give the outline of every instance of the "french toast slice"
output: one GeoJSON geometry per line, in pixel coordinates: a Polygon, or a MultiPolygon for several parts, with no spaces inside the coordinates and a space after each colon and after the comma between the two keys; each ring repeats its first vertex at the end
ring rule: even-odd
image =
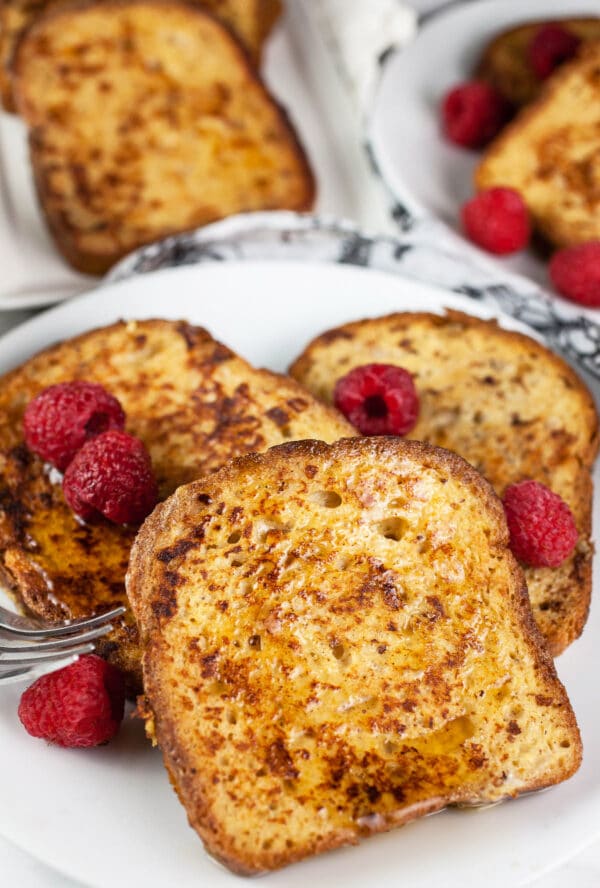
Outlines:
{"type": "MultiPolygon", "coordinates": [[[[40,390],[55,383],[77,379],[99,382],[120,400],[127,415],[126,430],[140,437],[149,448],[162,499],[177,487],[219,467],[231,457],[270,446],[292,438],[318,437],[331,441],[353,432],[341,415],[317,402],[294,381],[251,366],[201,329],[182,322],[151,320],[125,322],[92,331],[42,352],[0,380],[0,564],[3,579],[27,612],[53,621],[93,614],[126,602],[124,579],[136,527],[119,526],[106,521],[86,525],[76,518],[64,501],[59,476],[24,446],[21,417],[27,404],[40,390]]],[[[141,687],[141,669],[136,626],[129,613],[115,632],[98,642],[99,652],[126,672],[133,689],[141,687]]]]}
{"type": "Polygon", "coordinates": [[[520,193],[528,207],[535,227],[545,240],[556,247],[564,247],[600,238],[600,148],[598,136],[600,129],[600,42],[587,42],[574,60],[561,66],[547,82],[539,98],[520,112],[488,147],[475,171],[475,184],[479,190],[501,185],[511,187],[520,193]]]}
{"type": "Polygon", "coordinates": [[[306,210],[313,205],[315,187],[308,161],[285,114],[263,86],[241,46],[224,26],[197,4],[178,0],[86,0],[51,9],[36,19],[18,43],[13,64],[13,92],[17,108],[29,129],[30,155],[41,208],[59,251],[76,269],[93,274],[103,273],[125,254],[142,244],[243,211],[279,209],[306,210]]]}
{"type": "Polygon", "coordinates": [[[393,438],[354,438],[328,445],[312,441],[297,442],[233,461],[214,475],[180,488],[145,521],[133,547],[126,588],[142,633],[145,698],[142,708],[149,734],[158,741],[172,782],[208,852],[236,872],[248,874],[269,870],[399,825],[452,804],[475,805],[491,803],[567,779],[580,765],[581,747],[574,715],[531,615],[523,576],[509,549],[502,506],[481,476],[456,454],[422,443],[393,438]]]}
{"type": "MultiPolygon", "coordinates": [[[[255,64],[260,61],[261,47],[281,12],[281,3],[277,0],[200,0],[199,4],[207,9],[231,29],[244,45],[255,64]]],[[[40,15],[51,7],[65,0],[0,0],[0,100],[4,110],[15,111],[12,90],[12,79],[10,69],[15,47],[26,28],[40,15]]]]}
{"type": "Polygon", "coordinates": [[[591,470],[598,448],[598,420],[593,399],[583,382],[563,360],[527,335],[501,329],[494,321],[485,321],[451,310],[442,315],[423,313],[403,313],[351,323],[325,333],[313,341],[291,367],[290,374],[326,403],[331,403],[336,380],[357,366],[373,362],[404,366],[413,376],[420,400],[420,416],[409,436],[454,450],[480,470],[501,497],[507,485],[531,478],[548,486],[569,503],[580,535],[573,555],[558,568],[524,568],[534,616],[553,654],[557,655],[580,635],[586,621],[590,602],[593,545],[590,540],[592,496],[591,470]]]}
{"type": "MultiPolygon", "coordinates": [[[[501,32],[486,46],[475,69],[474,76],[490,83],[516,108],[527,104],[537,98],[544,82],[537,76],[529,61],[528,52],[529,46],[537,31],[545,25],[549,24],[549,20],[540,20],[517,25],[501,32]]],[[[600,18],[564,18],[551,20],[584,41],[600,40],[600,18]]]]}

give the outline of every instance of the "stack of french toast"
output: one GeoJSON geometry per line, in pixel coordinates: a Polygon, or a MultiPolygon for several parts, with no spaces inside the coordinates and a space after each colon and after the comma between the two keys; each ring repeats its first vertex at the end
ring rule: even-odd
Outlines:
{"type": "Polygon", "coordinates": [[[533,39],[548,22],[531,22],[513,27],[496,36],[486,48],[476,67],[475,75],[491,84],[518,113],[488,147],[476,173],[476,186],[481,189],[497,186],[511,186],[523,196],[536,230],[545,243],[555,248],[568,247],[600,238],[600,200],[596,189],[600,170],[599,114],[600,18],[569,18],[550,23],[556,32],[572,39],[572,48],[562,65],[553,59],[553,69],[546,78],[543,71],[536,74],[530,58],[533,39]]]}
{"type": "MultiPolygon", "coordinates": [[[[25,612],[53,621],[98,613],[124,603],[128,613],[97,651],[124,672],[149,736],[160,746],[172,783],[207,851],[239,874],[263,872],[400,825],[450,805],[485,805],[558,783],[575,773],[583,755],[576,719],[552,660],[582,633],[590,603],[592,469],[598,446],[598,419],[590,393],[572,369],[537,341],[474,317],[447,310],[444,314],[404,313],[356,322],[323,332],[292,362],[288,377],[254,368],[204,330],[183,321],[145,320],[123,322],[65,341],[32,358],[0,380],[0,555],[4,580],[25,612]],[[145,443],[156,476],[159,504],[141,526],[82,520],[64,497],[59,478],[24,440],[23,413],[49,387],[83,380],[102,386],[120,401],[128,432],[145,443]],[[542,488],[568,513],[575,534],[560,559],[534,564],[516,558],[502,498],[524,483],[542,488]],[[407,434],[359,434],[355,409],[379,424],[400,410],[407,391],[419,410],[407,434]]],[[[558,529],[550,526],[538,542],[543,547],[558,545],[558,529]]],[[[548,516],[536,515],[534,531],[548,516]]]]}
{"type": "Polygon", "coordinates": [[[74,268],[90,274],[102,274],[125,254],[146,243],[244,211],[273,209],[308,210],[314,205],[315,185],[309,162],[289,118],[263,84],[258,71],[262,46],[280,11],[280,0],[66,0],[2,0],[0,7],[0,94],[5,110],[18,112],[28,129],[31,166],[42,212],[59,251],[74,268]]]}

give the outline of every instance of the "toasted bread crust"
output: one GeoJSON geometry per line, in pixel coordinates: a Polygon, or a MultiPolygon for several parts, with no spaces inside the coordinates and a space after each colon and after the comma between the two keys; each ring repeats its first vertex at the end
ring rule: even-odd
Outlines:
{"type": "MultiPolygon", "coordinates": [[[[512,104],[518,108],[536,99],[544,83],[536,75],[530,64],[528,56],[528,47],[537,30],[548,23],[548,20],[538,20],[517,25],[500,33],[485,47],[482,56],[475,69],[474,75],[490,83],[512,104]]],[[[600,39],[600,18],[566,18],[551,20],[585,41],[600,39]]]]}
{"type": "Polygon", "coordinates": [[[595,183],[600,175],[600,159],[597,149],[597,132],[600,125],[600,85],[597,74],[600,63],[600,41],[585,43],[575,59],[562,65],[545,83],[537,100],[525,107],[488,147],[475,171],[475,186],[479,190],[497,186],[513,187],[520,193],[526,203],[536,230],[545,240],[556,247],[565,247],[600,238],[600,201],[595,183]]]}
{"type": "Polygon", "coordinates": [[[202,6],[209,10],[214,16],[227,25],[242,42],[249,52],[254,64],[259,64],[263,44],[281,14],[282,6],[280,0],[201,0],[202,6]]]}
{"type": "Polygon", "coordinates": [[[591,542],[592,468],[598,449],[598,419],[592,395],[573,369],[554,353],[520,333],[503,329],[493,321],[484,321],[452,310],[441,316],[423,313],[404,313],[356,322],[327,332],[311,342],[289,371],[321,400],[331,403],[336,380],[355,366],[375,360],[399,364],[414,372],[422,406],[420,417],[410,436],[454,449],[480,469],[501,496],[507,485],[531,477],[551,487],[566,500],[575,516],[580,538],[574,553],[560,568],[525,568],[535,618],[555,656],[580,635],[586,622],[590,601],[593,546],[591,542]]]}
{"type": "Polygon", "coordinates": [[[265,209],[309,210],[314,202],[315,184],[309,163],[286,113],[267,92],[244,50],[225,27],[196,3],[183,0],[82,0],[45,11],[20,38],[13,59],[13,93],[18,110],[30,129],[30,153],[39,200],[58,248],[70,264],[82,271],[99,275],[137,246],[240,212],[265,209]],[[103,116],[98,118],[96,102],[103,104],[103,116]]]}
{"type": "Polygon", "coordinates": [[[282,10],[282,3],[278,0],[201,0],[202,5],[231,28],[249,50],[253,61],[256,65],[260,61],[261,49],[265,41],[281,14],[282,10]]]}
{"type": "Polygon", "coordinates": [[[259,18],[259,28],[260,40],[264,42],[275,26],[281,15],[283,10],[283,5],[282,0],[262,0],[259,18]]]}
{"type": "MultiPolygon", "coordinates": [[[[162,499],[178,486],[219,467],[230,457],[292,438],[316,433],[332,440],[350,433],[351,428],[341,416],[315,402],[300,386],[284,377],[251,367],[202,329],[183,322],[151,320],[115,324],[82,335],[45,350],[0,379],[0,564],[6,582],[21,605],[29,612],[52,621],[91,614],[125,603],[124,579],[130,548],[138,528],[103,523],[83,525],[77,522],[64,500],[59,481],[24,447],[21,425],[23,411],[31,398],[48,385],[76,378],[99,382],[120,399],[127,414],[127,431],[139,436],[150,449],[162,499]]],[[[141,687],[141,670],[136,627],[129,613],[114,633],[99,642],[99,651],[128,674],[132,689],[141,687]]]]}
{"type": "MultiPolygon", "coordinates": [[[[249,53],[255,65],[259,62],[263,43],[281,13],[281,3],[277,0],[199,0],[201,6],[207,9],[229,28],[241,41],[249,53]]],[[[15,47],[22,34],[36,18],[52,6],[65,5],[65,0],[0,0],[0,102],[6,111],[16,111],[12,93],[12,81],[11,68],[15,47]]]]}
{"type": "MultiPolygon", "coordinates": [[[[128,594],[142,633],[144,649],[145,717],[162,750],[171,779],[193,827],[202,838],[208,851],[235,872],[249,874],[274,869],[308,856],[346,844],[356,844],[360,837],[385,831],[451,804],[479,804],[540,788],[571,776],[580,763],[581,745],[573,712],[531,614],[522,572],[506,547],[508,537],[502,507],[489,485],[470,465],[453,453],[418,442],[392,438],[364,439],[342,440],[330,447],[314,441],[297,442],[233,461],[212,476],[180,489],[147,519],[134,544],[127,580],[128,594]],[[384,497],[393,472],[397,471],[394,490],[401,493],[404,476],[430,478],[451,490],[447,497],[462,496],[461,503],[477,501],[492,556],[501,563],[510,597],[502,607],[500,621],[507,619],[508,607],[514,616],[511,629],[516,659],[529,665],[514,677],[524,688],[513,688],[512,713],[534,706],[532,721],[521,715],[506,728],[513,738],[523,731],[524,743],[537,744],[536,733],[557,746],[560,754],[548,755],[545,765],[526,755],[531,771],[514,782],[494,778],[494,767],[505,774],[500,760],[491,763],[493,754],[479,729],[495,716],[487,710],[479,722],[476,702],[468,714],[474,725],[473,743],[479,754],[478,765],[463,772],[459,761],[471,741],[466,737],[453,749],[454,765],[447,766],[445,747],[426,764],[427,773],[443,771],[441,792],[411,789],[406,749],[419,747],[426,729],[413,734],[416,724],[424,724],[428,714],[432,716],[433,736],[442,736],[455,725],[453,704],[447,701],[446,715],[416,705],[401,707],[403,692],[387,690],[386,679],[372,676],[356,638],[368,638],[374,627],[352,630],[379,608],[360,593],[357,608],[335,608],[335,601],[347,602],[356,579],[341,578],[339,588],[330,577],[336,557],[345,559],[361,545],[360,535],[374,502],[362,496],[365,518],[352,514],[355,491],[361,492],[362,474],[382,472],[380,481],[371,489],[375,497],[384,497]],[[306,523],[302,503],[314,477],[316,485],[335,483],[348,509],[340,519],[346,531],[343,543],[327,553],[322,583],[311,575],[310,556],[303,555],[290,588],[310,590],[315,583],[324,591],[306,618],[300,617],[300,603],[291,602],[280,577],[265,586],[265,601],[252,625],[262,634],[268,673],[282,669],[287,677],[283,649],[292,648],[290,663],[302,672],[320,648],[311,641],[313,628],[329,617],[338,642],[354,630],[350,661],[337,681],[317,659],[313,667],[326,695],[339,680],[342,701],[357,686],[368,687],[374,694],[369,732],[375,739],[385,729],[379,711],[381,700],[387,701],[384,711],[402,710],[404,725],[394,733],[400,771],[389,769],[395,754],[392,749],[386,777],[375,768],[378,752],[360,745],[362,717],[356,708],[344,706],[346,737],[356,739],[355,759],[348,739],[339,776],[327,773],[329,750],[340,742],[337,733],[328,733],[327,722],[319,722],[322,743],[315,746],[303,739],[299,749],[291,738],[310,734],[311,708],[298,694],[293,676],[276,689],[261,685],[261,657],[257,653],[252,666],[244,667],[243,637],[245,618],[232,572],[223,579],[209,550],[218,549],[211,515],[225,523],[215,530],[228,534],[228,508],[235,502],[248,521],[271,520],[276,512],[281,522],[296,516],[302,528],[297,534],[293,526],[283,530],[282,545],[286,533],[292,534],[291,546],[300,547],[303,539],[321,548],[328,538],[316,521],[306,523]],[[212,654],[212,612],[200,586],[210,582],[218,612],[226,613],[217,599],[223,597],[235,614],[228,623],[225,616],[223,632],[229,637],[218,659],[212,654]],[[267,748],[270,737],[269,699],[277,692],[284,731],[276,762],[267,748]],[[361,797],[362,788],[345,795],[345,781],[358,770],[363,774],[355,780],[372,783],[366,810],[352,800],[361,797]],[[241,715],[225,729],[218,727],[218,707],[239,709],[241,715]],[[192,635],[184,675],[180,676],[174,663],[175,646],[185,648],[192,635]],[[279,594],[287,607],[270,628],[269,610],[279,594]],[[232,813],[218,795],[223,784],[230,787],[232,813]],[[183,579],[167,595],[167,573],[176,573],[183,579]],[[253,776],[264,751],[268,774],[253,776]],[[324,774],[318,788],[311,782],[312,768],[324,774]],[[287,785],[282,802],[277,792],[278,778],[287,785]],[[287,505],[270,510],[270,503],[277,503],[277,490],[287,505]],[[255,738],[251,752],[243,741],[244,732],[255,738]],[[252,786],[252,804],[248,808],[244,787],[252,786]],[[212,698],[209,683],[225,684],[212,698]],[[302,831],[300,825],[314,820],[316,827],[302,831]],[[351,813],[355,804],[364,814],[356,819],[351,813]],[[199,672],[194,650],[203,652],[199,672]],[[317,814],[319,804],[328,814],[322,819],[317,814]],[[192,629],[185,622],[190,613],[194,621],[192,629]],[[388,802],[390,792],[396,792],[396,802],[388,802]],[[221,661],[232,657],[236,667],[221,661]],[[225,761],[230,751],[236,764],[225,761]],[[271,809],[262,803],[273,798],[271,809]],[[300,628],[292,634],[298,619],[300,628]],[[207,644],[197,647],[203,637],[207,644]]],[[[237,525],[248,567],[243,576],[252,576],[254,551],[242,522],[237,525]]],[[[435,654],[416,639],[415,669],[427,671],[435,654]]],[[[401,556],[390,555],[380,569],[397,576],[396,589],[403,578],[401,556]]],[[[277,560],[276,541],[265,548],[267,559],[277,560]]],[[[384,607],[378,620],[380,633],[391,612],[384,607]]],[[[490,673],[494,673],[493,645],[481,655],[490,658],[490,673]]],[[[379,655],[383,670],[387,644],[382,644],[379,655]]],[[[393,666],[401,683],[404,676],[401,665],[393,666]]],[[[443,591],[436,607],[448,606],[443,591]]],[[[470,688],[465,693],[478,701],[481,696],[470,688]]],[[[410,642],[400,629],[399,644],[410,642]]],[[[432,686],[445,680],[439,673],[432,686]]],[[[392,613],[401,620],[402,607],[392,613]]],[[[484,605],[479,617],[486,622],[484,605]]],[[[489,605],[494,606],[492,586],[489,605]]],[[[489,673],[489,688],[495,676],[489,673]]],[[[430,569],[428,560],[421,569],[430,569]]]]}

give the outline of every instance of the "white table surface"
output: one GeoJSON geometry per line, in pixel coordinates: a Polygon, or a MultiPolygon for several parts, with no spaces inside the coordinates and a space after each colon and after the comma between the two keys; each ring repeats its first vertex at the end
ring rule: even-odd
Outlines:
{"type": "MultiPolygon", "coordinates": [[[[9,888],[81,888],[81,883],[75,883],[38,862],[0,837],[0,884],[9,888]]],[[[573,888],[600,888],[600,842],[594,844],[559,868],[532,883],[537,888],[563,888],[567,885],[573,888]]],[[[360,204],[360,210],[354,213],[357,222],[373,230],[393,230],[384,213],[384,202],[381,195],[366,194],[360,204]]],[[[348,215],[348,197],[332,190],[326,194],[326,202],[319,207],[322,211],[348,215]]],[[[0,316],[0,335],[30,316],[32,312],[2,312],[0,316]]],[[[359,148],[349,149],[346,141],[346,156],[353,156],[357,167],[357,178],[368,182],[365,167],[358,171],[359,148]]],[[[439,5],[439,0],[413,0],[412,5],[419,11],[427,11],[439,5]]],[[[307,142],[318,135],[304,133],[307,142]]],[[[339,96],[330,97],[330,104],[336,104],[339,96]]],[[[459,888],[448,885],[443,888],[459,888]]]]}

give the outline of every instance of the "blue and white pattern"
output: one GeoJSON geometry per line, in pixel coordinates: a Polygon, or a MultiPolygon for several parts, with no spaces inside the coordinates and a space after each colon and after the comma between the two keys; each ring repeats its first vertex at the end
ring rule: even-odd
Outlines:
{"type": "Polygon", "coordinates": [[[540,333],[550,346],[565,356],[576,368],[585,370],[596,382],[600,382],[600,324],[556,303],[533,283],[513,274],[500,280],[488,269],[471,262],[455,244],[451,233],[435,220],[414,220],[406,209],[397,206],[396,215],[402,219],[402,230],[397,238],[368,236],[352,224],[331,218],[285,212],[243,214],[184,234],[171,237],[134,252],[115,267],[104,281],[109,283],[168,267],[210,262],[260,260],[321,262],[347,264],[371,268],[440,286],[449,290],[492,305],[540,333]]]}

